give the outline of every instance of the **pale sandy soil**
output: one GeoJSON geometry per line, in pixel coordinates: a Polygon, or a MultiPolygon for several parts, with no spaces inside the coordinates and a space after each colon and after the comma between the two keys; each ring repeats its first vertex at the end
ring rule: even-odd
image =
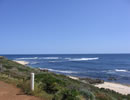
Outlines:
{"type": "Polygon", "coordinates": [[[0,100],[40,100],[42,99],[32,96],[26,95],[23,93],[22,93],[20,89],[10,84],[8,84],[4,82],[0,81],[0,100]]]}
{"type": "Polygon", "coordinates": [[[99,84],[95,85],[96,87],[109,89],[112,90],[113,90],[121,94],[125,94],[124,95],[130,94],[130,87],[129,86],[116,83],[106,82],[102,83],[104,84],[99,84]]]}
{"type": "Polygon", "coordinates": [[[79,80],[79,78],[78,77],[68,76],[70,78],[75,80],[79,80]]]}
{"type": "Polygon", "coordinates": [[[16,62],[20,64],[25,65],[29,64],[29,62],[25,61],[17,61],[13,60],[16,62]]]}

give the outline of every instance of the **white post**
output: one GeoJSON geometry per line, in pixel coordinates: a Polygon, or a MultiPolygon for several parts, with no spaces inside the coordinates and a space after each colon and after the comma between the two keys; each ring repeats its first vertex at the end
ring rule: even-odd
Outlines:
{"type": "Polygon", "coordinates": [[[34,91],[34,73],[31,73],[31,90],[34,91]]]}

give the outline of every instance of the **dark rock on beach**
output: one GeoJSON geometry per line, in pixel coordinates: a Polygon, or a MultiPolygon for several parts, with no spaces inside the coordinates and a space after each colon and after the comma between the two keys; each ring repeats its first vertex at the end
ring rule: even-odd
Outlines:
{"type": "Polygon", "coordinates": [[[86,83],[93,84],[99,84],[104,83],[104,80],[99,79],[87,78],[80,78],[81,81],[86,83]]]}
{"type": "Polygon", "coordinates": [[[48,69],[40,68],[39,67],[40,71],[45,72],[49,72],[49,70],[48,69]]]}

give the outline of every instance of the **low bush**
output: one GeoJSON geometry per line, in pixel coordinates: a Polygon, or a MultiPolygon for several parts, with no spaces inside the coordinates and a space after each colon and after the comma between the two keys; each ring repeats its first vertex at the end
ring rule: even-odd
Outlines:
{"type": "Polygon", "coordinates": [[[80,94],[77,90],[73,89],[72,90],[68,89],[65,89],[65,90],[58,92],[60,93],[55,94],[52,100],[80,100],[79,96],[80,94]]]}

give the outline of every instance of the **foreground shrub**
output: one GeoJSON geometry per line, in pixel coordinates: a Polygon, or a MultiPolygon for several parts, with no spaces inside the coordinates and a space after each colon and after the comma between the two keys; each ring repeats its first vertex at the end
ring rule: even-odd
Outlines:
{"type": "Polygon", "coordinates": [[[53,99],[54,100],[80,100],[79,96],[79,92],[78,91],[74,89],[70,90],[68,89],[66,89],[62,91],[61,92],[56,94],[53,99]]]}
{"type": "Polygon", "coordinates": [[[19,82],[20,83],[16,86],[20,88],[24,91],[25,94],[30,94],[28,95],[32,94],[32,91],[30,89],[30,81],[28,80],[29,81],[25,81],[19,82]]]}
{"type": "Polygon", "coordinates": [[[64,85],[64,82],[49,74],[39,74],[37,75],[36,76],[36,82],[40,83],[42,89],[46,91],[47,93],[54,94],[59,91],[62,85],[64,85]]]}
{"type": "Polygon", "coordinates": [[[95,100],[95,98],[94,94],[86,89],[82,89],[81,91],[80,89],[80,93],[88,100],[95,100]]]}
{"type": "Polygon", "coordinates": [[[106,95],[103,93],[97,93],[96,95],[96,99],[99,100],[114,100],[112,98],[107,95],[106,95]]]}

